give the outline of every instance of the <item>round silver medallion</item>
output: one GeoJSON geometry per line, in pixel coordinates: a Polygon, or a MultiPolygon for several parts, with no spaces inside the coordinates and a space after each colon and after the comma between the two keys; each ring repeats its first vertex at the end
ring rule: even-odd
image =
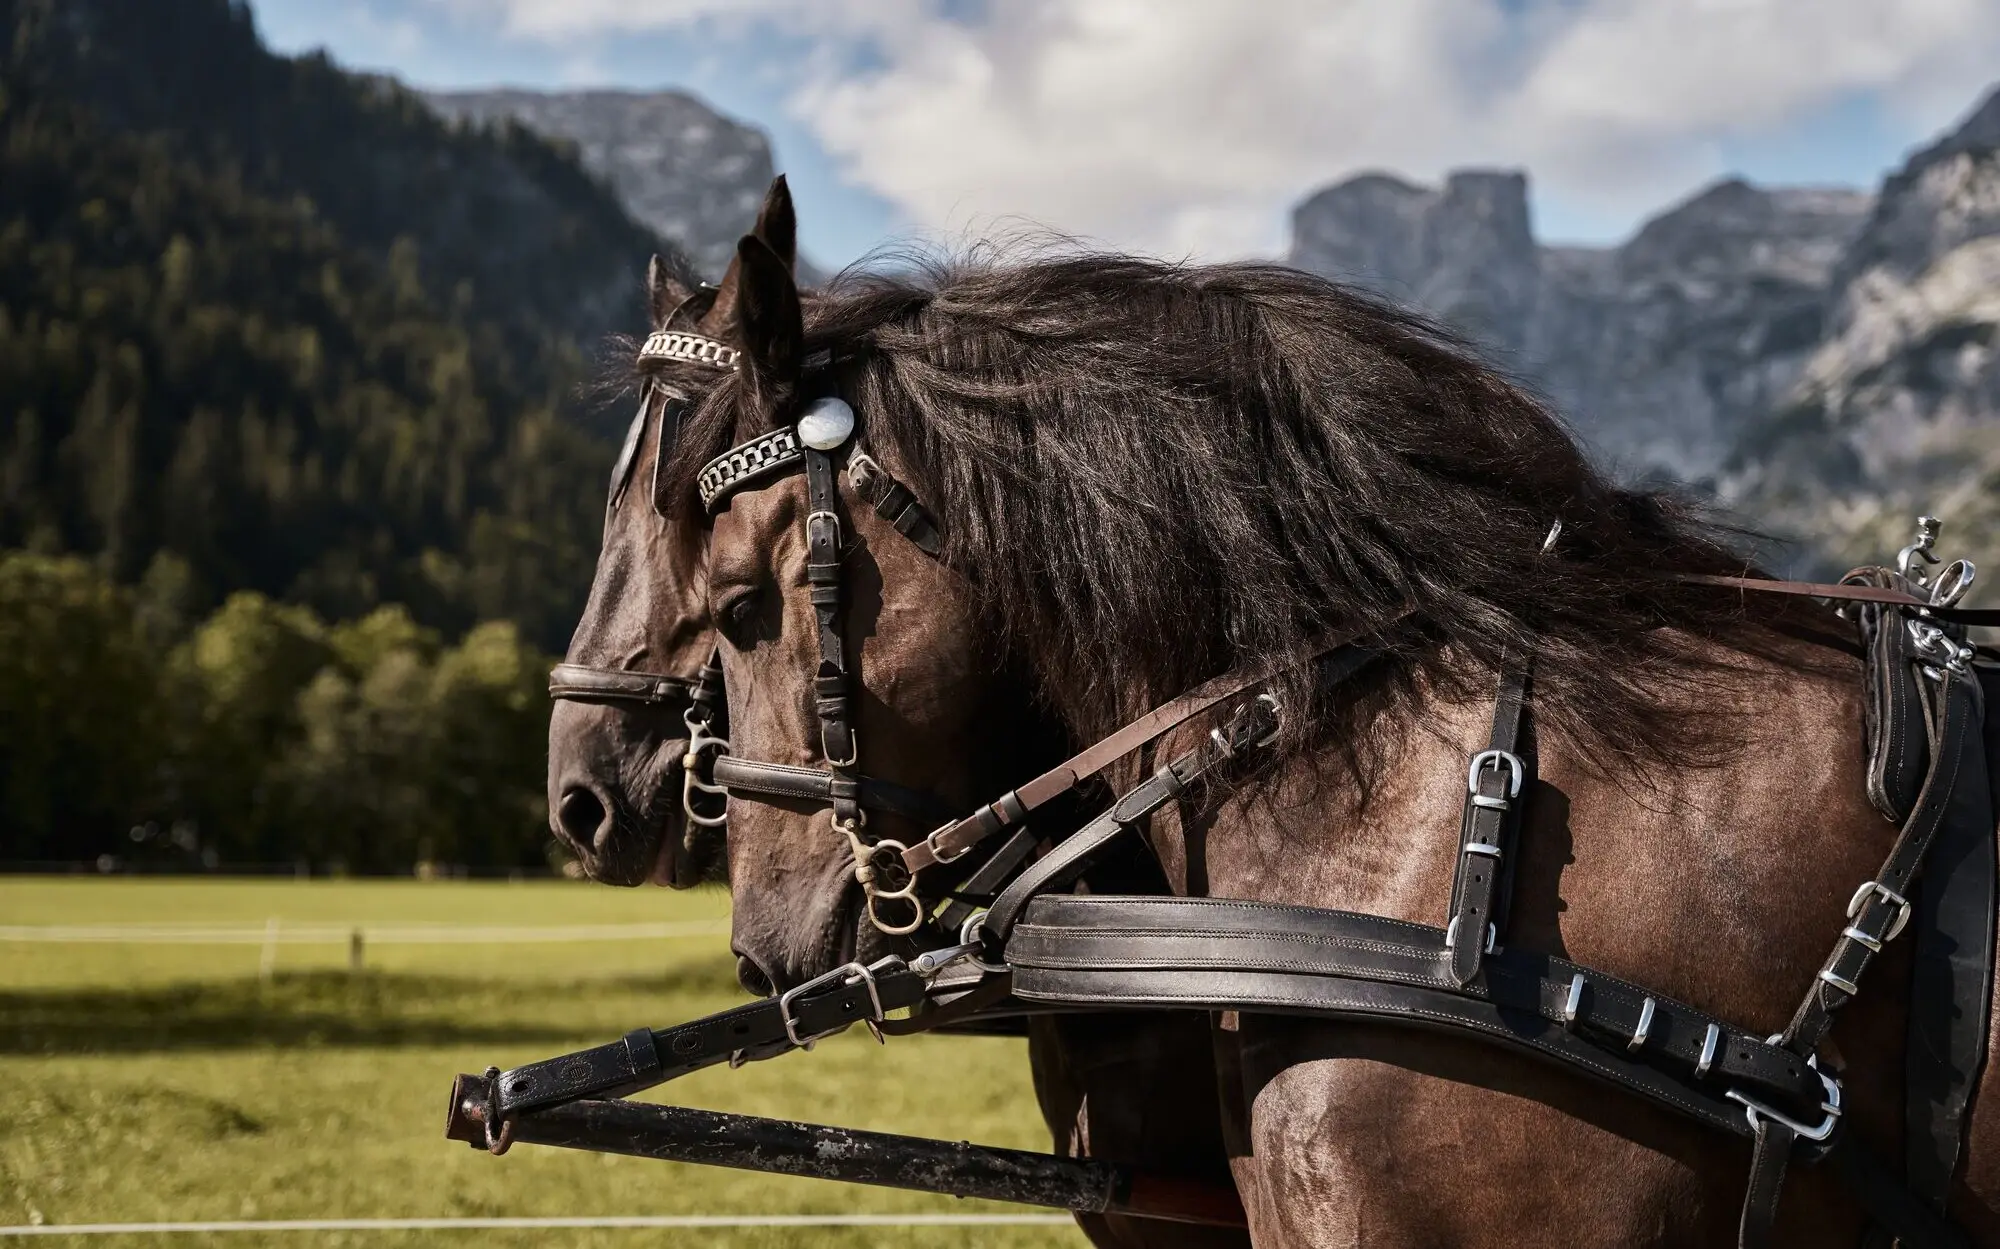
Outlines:
{"type": "Polygon", "coordinates": [[[830,451],[842,445],[852,433],[855,425],[855,415],[852,408],[840,398],[828,396],[815,400],[806,409],[797,424],[798,438],[808,447],[823,451],[830,451]]]}

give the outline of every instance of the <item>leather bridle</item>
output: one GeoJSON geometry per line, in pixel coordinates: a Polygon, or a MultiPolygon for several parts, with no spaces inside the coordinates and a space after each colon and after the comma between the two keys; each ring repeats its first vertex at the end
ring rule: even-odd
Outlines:
{"type": "MultiPolygon", "coordinates": [[[[1966,1244],[1945,1210],[1973,1081],[1984,1062],[1994,943],[1993,827],[1980,731],[1988,689],[2000,694],[2000,672],[1978,667],[1963,628],[2000,617],[1956,604],[1972,577],[1969,565],[1933,585],[1908,570],[1913,551],[1931,562],[1927,538],[1905,552],[1898,569],[1861,569],[1839,587],[1707,574],[1680,578],[1716,589],[1841,600],[1859,617],[1868,661],[1870,797],[1900,828],[1881,870],[1855,890],[1840,934],[1785,1031],[1767,1038],[1605,972],[1508,943],[1508,909],[1521,810],[1535,773],[1529,663],[1501,673],[1489,742],[1469,759],[1453,883],[1442,928],[1342,910],[1219,899],[1066,894],[1101,851],[1224,765],[1275,737],[1280,710],[1267,694],[1239,703],[1224,723],[1033,862],[1029,813],[1189,720],[1257,687],[1287,667],[1226,674],[1158,708],[1040,777],[911,844],[866,836],[866,810],[894,788],[862,776],[851,702],[856,679],[840,634],[842,529],[836,456],[861,497],[928,553],[938,553],[937,527],[915,498],[855,445],[855,413],[831,395],[808,404],[795,425],[758,436],[709,462],[697,481],[709,513],[738,490],[802,469],[807,485],[807,572],[819,648],[813,683],[823,769],[717,757],[718,787],[822,802],[849,841],[871,920],[887,933],[914,933],[932,921],[917,879],[1012,829],[957,887],[934,921],[959,942],[918,956],[848,964],[772,998],[664,1031],[640,1029],[620,1042],[493,1075],[483,1119],[488,1147],[503,1150],[508,1117],[582,1097],[631,1092],[716,1062],[773,1056],[860,1021],[884,1031],[913,1031],[999,1009],[1202,1009],[1377,1020],[1437,1028],[1535,1054],[1753,1145],[1739,1244],[1769,1245],[1786,1168],[1795,1157],[1835,1167],[1878,1231],[1906,1246],[1966,1244]],[[1909,1066],[1903,1175],[1881,1165],[1844,1129],[1843,1078],[1817,1058],[1836,1013],[1860,993],[1864,971],[1907,927],[1924,962],[1910,988],[1911,1054],[1949,1059],[1909,1066]],[[912,918],[890,922],[876,908],[888,899],[906,902],[912,918]],[[956,964],[980,969],[971,987],[943,973],[956,964]],[[1914,889],[1927,858],[1940,875],[1914,889]]],[[[1375,654],[1357,637],[1340,637],[1293,660],[1336,682],[1363,668],[1375,654]]]]}
{"type": "MultiPolygon", "coordinates": [[[[728,741],[713,730],[725,714],[720,658],[714,651],[692,677],[624,668],[605,668],[566,662],[552,668],[548,688],[552,699],[584,703],[678,710],[689,735],[682,766],[682,803],[685,819],[702,828],[724,827],[728,811],[703,811],[697,795],[727,796],[724,788],[700,777],[700,762],[712,751],[727,751],[728,741]]],[[[649,377],[643,386],[639,408],[627,432],[612,471],[606,524],[624,502],[635,470],[637,453],[656,407],[660,416],[655,442],[652,497],[655,511],[661,511],[660,481],[670,448],[691,400],[685,395],[649,377]]],[[[670,362],[703,367],[724,374],[736,369],[737,349],[693,332],[662,330],[649,335],[638,354],[641,366],[670,362]]],[[[696,301],[710,292],[705,288],[689,298],[696,301]]],[[[674,317],[689,306],[686,300],[674,317]]]]}

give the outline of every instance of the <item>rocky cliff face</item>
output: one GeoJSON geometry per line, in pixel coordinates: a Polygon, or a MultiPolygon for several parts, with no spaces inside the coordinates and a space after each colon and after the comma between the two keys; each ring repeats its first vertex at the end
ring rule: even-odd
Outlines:
{"type": "Polygon", "coordinates": [[[1885,182],[1874,210],[1835,268],[1825,328],[1794,386],[1766,416],[1745,426],[1724,487],[1730,496],[1791,530],[1825,535],[1828,547],[1858,557],[1901,535],[1913,510],[1938,510],[1968,549],[2000,543],[2000,260],[2000,92],[1994,93],[1958,129],[1919,152],[1885,182]]]}
{"type": "Polygon", "coordinates": [[[500,91],[427,94],[428,103],[448,117],[482,123],[510,119],[541,135],[573,144],[584,167],[608,183],[634,218],[681,245],[704,278],[719,279],[740,236],[749,228],[774,173],[770,140],[760,131],[724,116],[691,95],[670,91],[645,93],[614,91],[554,92],[500,91]]]}
{"type": "Polygon", "coordinates": [[[1371,174],[1320,192],[1296,209],[1290,263],[1428,310],[1471,336],[1501,363],[1544,391],[1598,450],[1630,475],[1710,480],[1729,458],[1733,430],[1791,388],[1820,334],[1833,269],[1867,213],[1870,197],[1848,191],[1764,190],[1739,181],[1721,182],[1647,223],[1631,241],[1615,249],[1551,248],[1536,244],[1529,225],[1526,178],[1518,173],[1458,172],[1438,191],[1371,174]]]}

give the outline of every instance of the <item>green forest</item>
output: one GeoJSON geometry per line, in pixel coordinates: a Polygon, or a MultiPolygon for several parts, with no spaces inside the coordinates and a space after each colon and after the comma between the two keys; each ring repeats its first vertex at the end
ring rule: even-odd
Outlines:
{"type": "Polygon", "coordinates": [[[0,552],[0,861],[86,859],[158,844],[224,861],[341,863],[377,871],[429,859],[497,865],[544,861],[542,675],[576,619],[595,559],[611,445],[587,391],[606,335],[639,328],[645,257],[670,246],[636,224],[569,154],[513,126],[473,129],[446,124],[398,85],[264,49],[245,5],[224,0],[0,0],[0,552]]]}

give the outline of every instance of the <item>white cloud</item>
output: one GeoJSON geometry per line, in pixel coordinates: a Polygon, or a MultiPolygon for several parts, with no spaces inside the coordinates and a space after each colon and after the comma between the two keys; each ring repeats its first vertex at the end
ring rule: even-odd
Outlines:
{"type": "Polygon", "coordinates": [[[994,0],[977,20],[956,21],[930,0],[429,0],[500,21],[516,35],[557,40],[643,29],[743,34],[763,21],[817,45],[799,63],[790,106],[852,180],[884,197],[924,228],[959,232],[997,218],[1026,218],[1128,248],[1214,257],[1280,251],[1288,206],[1311,188],[1369,167],[1429,178],[1462,164],[1525,166],[1553,196],[1609,213],[1638,212],[1722,171],[1715,154],[1723,143],[1767,135],[1839,100],[1861,94],[1930,128],[1970,102],[2000,64],[2000,6],[1989,0],[1376,0],[994,0]]]}

